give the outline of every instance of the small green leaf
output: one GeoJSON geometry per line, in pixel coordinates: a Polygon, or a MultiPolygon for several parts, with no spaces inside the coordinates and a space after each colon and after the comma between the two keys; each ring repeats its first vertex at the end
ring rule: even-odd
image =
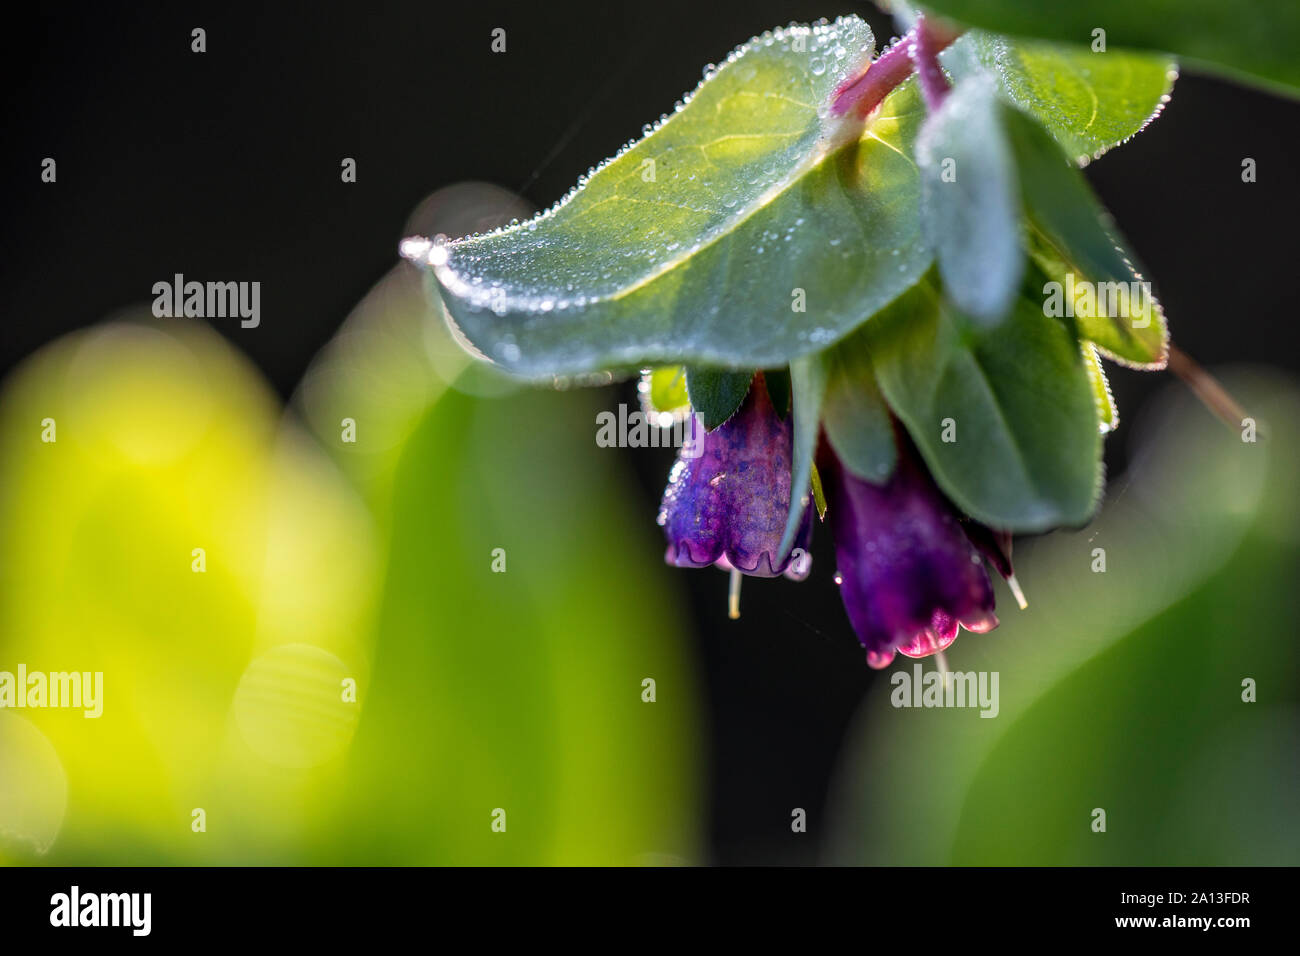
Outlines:
{"type": "Polygon", "coordinates": [[[1081,344],[1085,366],[1096,403],[1100,429],[1103,434],[1112,431],[1119,425],[1119,413],[1112,396],[1107,378],[1099,360],[1095,346],[1087,342],[1081,344]]]}
{"type": "Polygon", "coordinates": [[[791,471],[791,505],[787,524],[780,548],[783,557],[789,554],[805,509],[808,503],[808,492],[819,430],[819,422],[827,385],[828,364],[825,352],[796,359],[790,366],[793,406],[793,431],[791,471]]]}
{"type": "Polygon", "coordinates": [[[1030,252],[1036,274],[1044,280],[1043,295],[1045,307],[1050,314],[1073,319],[1080,337],[1096,346],[1101,355],[1125,366],[1147,370],[1164,368],[1167,362],[1168,337],[1166,321],[1161,306],[1142,279],[1129,265],[1115,278],[1097,281],[1079,267],[1065,262],[1060,253],[1036,229],[1030,236],[1030,252]]]}
{"type": "Polygon", "coordinates": [[[648,410],[653,412],[677,414],[689,409],[690,402],[686,384],[686,370],[680,366],[664,366],[644,371],[639,387],[639,391],[648,410]]]}
{"type": "Polygon", "coordinates": [[[1019,194],[1014,159],[1003,128],[1002,109],[993,80],[978,72],[960,81],[923,127],[916,143],[922,193],[921,213],[923,234],[935,252],[946,291],[958,307],[984,324],[996,324],[1009,310],[1018,292],[1024,265],[1019,194]]]}
{"type": "Polygon", "coordinates": [[[1045,316],[1038,301],[1026,294],[1001,326],[981,331],[943,301],[933,281],[925,281],[867,326],[877,380],[894,413],[903,421],[940,487],[962,510],[991,527],[1027,532],[1085,523],[1094,511],[1101,485],[1100,436],[1094,396],[1077,339],[1062,321],[1045,316]]]}
{"type": "Polygon", "coordinates": [[[1044,296],[1058,295],[1061,303],[1056,314],[1075,317],[1082,337],[1098,345],[1110,357],[1141,367],[1162,368],[1166,360],[1167,334],[1163,313],[1135,264],[1137,258],[1124,245],[1107,214],[1082,176],[1040,126],[1017,110],[1006,108],[1006,126],[1016,157],[1024,200],[1032,228],[1030,249],[1041,268],[1060,285],[1059,293],[1044,289],[1044,296]]]}
{"type": "Polygon", "coordinates": [[[1293,96],[1300,87],[1300,5],[1293,0],[1255,0],[1248,7],[1219,0],[1187,0],[1155,2],[1144,0],[1073,0],[1067,3],[1038,3],[1025,0],[927,0],[925,6],[969,25],[1004,34],[1036,37],[1081,45],[1099,64],[1124,48],[1164,51],[1188,60],[1194,59],[1237,78],[1248,78],[1293,96]],[[1092,52],[1100,40],[1105,42],[1105,52],[1092,52]]]}
{"type": "Polygon", "coordinates": [[[706,431],[711,431],[729,419],[738,409],[748,393],[754,375],[753,371],[737,372],[705,368],[689,368],[686,374],[686,386],[691,405],[702,417],[706,431]]]}
{"type": "Polygon", "coordinates": [[[1097,55],[1085,46],[1030,40],[1014,40],[1001,35],[972,31],[947,50],[944,63],[961,76],[980,68],[993,76],[1008,99],[1038,120],[1067,152],[1081,164],[1093,159],[1139,132],[1160,112],[1172,89],[1178,64],[1165,55],[1118,50],[1097,55]]]}
{"type": "Polygon", "coordinates": [[[866,331],[860,331],[826,352],[829,370],[822,424],[831,446],[845,467],[861,478],[882,484],[894,470],[897,454],[893,426],[889,410],[875,380],[866,331]]]}
{"type": "Polygon", "coordinates": [[[487,356],[517,374],[537,378],[667,362],[730,368],[776,368],[835,342],[914,284],[933,259],[919,235],[919,178],[912,158],[914,137],[925,112],[913,80],[891,93],[865,128],[822,115],[837,84],[864,63],[874,44],[868,25],[853,16],[828,25],[780,29],[742,46],[677,111],[647,136],[595,171],[565,200],[533,220],[481,236],[432,245],[418,260],[435,274],[449,313],[463,334],[487,356]]]}

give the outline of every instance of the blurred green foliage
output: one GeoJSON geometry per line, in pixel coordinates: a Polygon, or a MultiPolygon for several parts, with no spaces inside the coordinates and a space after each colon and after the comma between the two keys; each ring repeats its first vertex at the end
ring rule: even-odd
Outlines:
{"type": "Polygon", "coordinates": [[[399,270],[379,284],[312,369],[293,410],[285,412],[251,366],[203,324],[129,316],[55,341],[17,369],[0,395],[0,671],[103,671],[105,711],[97,720],[66,709],[0,710],[0,861],[64,864],[247,863],[635,863],[698,859],[697,690],[670,574],[660,563],[652,529],[634,515],[616,458],[595,446],[591,395],[514,391],[470,365],[427,312],[416,283],[399,270]],[[642,702],[644,679],[656,681],[656,702],[642,702]],[[55,420],[55,442],[41,441],[46,418],[55,420]],[[493,572],[495,548],[504,548],[505,573],[493,572]],[[492,830],[496,809],[505,810],[505,833],[492,830]]]}

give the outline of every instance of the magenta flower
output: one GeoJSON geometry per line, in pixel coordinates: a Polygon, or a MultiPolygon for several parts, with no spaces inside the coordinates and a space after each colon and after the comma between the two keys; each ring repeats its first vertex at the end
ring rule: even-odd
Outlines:
{"type": "Polygon", "coordinates": [[[712,564],[749,575],[771,577],[782,574],[797,580],[807,576],[810,562],[807,551],[811,536],[811,509],[807,509],[791,555],[782,556],[778,551],[790,511],[792,422],[779,416],[770,399],[762,373],[758,373],[736,414],[707,434],[694,418],[692,440],[700,444],[696,458],[681,453],[671,472],[658,517],[667,539],[666,562],[677,567],[704,567],[712,564]]]}
{"type": "Polygon", "coordinates": [[[943,650],[956,638],[959,626],[980,634],[997,626],[993,590],[978,550],[968,537],[957,514],[904,440],[900,443],[898,467],[883,486],[856,477],[831,455],[824,471],[830,519],[835,543],[841,596],[851,622],[866,652],[869,666],[885,668],[898,652],[910,657],[923,657],[943,650]]]}

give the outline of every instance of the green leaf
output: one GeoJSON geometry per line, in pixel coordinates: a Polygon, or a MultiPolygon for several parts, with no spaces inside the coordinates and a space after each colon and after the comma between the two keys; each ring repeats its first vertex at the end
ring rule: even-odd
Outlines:
{"type": "Polygon", "coordinates": [[[702,416],[705,429],[711,431],[723,423],[735,413],[748,393],[754,375],[754,371],[736,372],[705,368],[690,368],[686,374],[686,386],[691,406],[702,416]]]}
{"type": "Polygon", "coordinates": [[[992,330],[978,330],[941,298],[933,281],[926,281],[867,326],[878,383],[894,412],[903,421],[939,485],[962,510],[991,527],[1027,532],[1083,523],[1093,514],[1101,485],[1100,440],[1094,396],[1076,337],[1062,321],[1044,316],[1040,303],[1028,295],[1021,298],[1007,320],[992,330]]]}
{"type": "Polygon", "coordinates": [[[1167,362],[1168,338],[1166,321],[1161,307],[1138,273],[1126,262],[1122,272],[1107,272],[1101,281],[1089,277],[1096,274],[1064,261],[1060,252],[1049,243],[1041,233],[1034,231],[1030,239],[1030,252],[1037,272],[1044,278],[1043,297],[1050,314],[1072,318],[1081,338],[1094,344],[1105,357],[1129,367],[1148,370],[1164,368],[1167,362]]]}
{"type": "Polygon", "coordinates": [[[793,544],[804,510],[807,506],[822,407],[826,392],[828,373],[827,353],[823,352],[797,359],[791,363],[790,370],[793,405],[793,437],[791,455],[791,504],[787,524],[779,551],[783,558],[788,554],[793,544]]]}
{"type": "Polygon", "coordinates": [[[516,374],[537,377],[670,362],[731,368],[776,367],[835,342],[916,282],[932,260],[918,229],[919,182],[911,147],[924,112],[913,80],[892,92],[868,126],[827,120],[821,115],[837,84],[864,63],[874,43],[867,24],[851,16],[829,25],[780,29],[741,46],[675,113],[645,137],[591,174],[564,201],[535,219],[490,234],[434,245],[421,260],[433,270],[452,319],[475,347],[516,374]]]}
{"type": "Polygon", "coordinates": [[[1039,264],[1060,286],[1061,313],[1076,318],[1081,336],[1099,346],[1110,357],[1139,367],[1160,368],[1165,364],[1168,337],[1163,312],[1135,265],[1136,257],[1121,241],[1109,216],[1094,195],[1081,173],[1073,167],[1045,131],[1018,110],[1006,109],[1006,126],[1017,160],[1024,201],[1032,227],[1030,248],[1039,264]]]}
{"type": "Polygon", "coordinates": [[[686,383],[686,370],[680,366],[664,366],[644,371],[638,387],[645,407],[654,412],[676,414],[689,410],[690,401],[686,383]]]}
{"type": "Polygon", "coordinates": [[[1069,3],[1038,3],[1025,0],[929,0],[925,6],[962,22],[999,33],[1043,38],[1082,45],[1099,62],[1116,54],[1110,47],[1164,51],[1293,96],[1300,87],[1300,5],[1291,0],[1256,0],[1247,7],[1218,0],[1181,0],[1177,3],[1136,0],[1073,0],[1069,3]],[[1092,53],[1098,28],[1105,31],[1106,52],[1092,53]]]}
{"type": "Polygon", "coordinates": [[[1017,294],[1024,265],[1019,194],[1014,159],[1003,128],[1002,109],[993,81],[984,74],[974,74],[960,81],[920,131],[916,152],[922,187],[922,230],[935,253],[946,291],[960,309],[986,324],[997,323],[1008,312],[1017,294]]]}
{"type": "Polygon", "coordinates": [[[1096,404],[1100,430],[1103,434],[1114,430],[1119,425],[1119,414],[1111,393],[1108,381],[1097,354],[1096,346],[1084,341],[1081,346],[1085,366],[1096,404]]]}
{"type": "Polygon", "coordinates": [[[960,77],[977,70],[989,73],[1009,100],[1039,121],[1066,151],[1082,165],[1141,131],[1162,110],[1177,74],[1177,62],[1164,55],[1118,50],[1096,55],[1088,47],[1031,40],[1014,40],[1001,35],[971,31],[945,52],[944,63],[960,77]]]}
{"type": "Polygon", "coordinates": [[[864,329],[826,352],[829,371],[822,420],[827,439],[844,466],[861,478],[879,483],[888,479],[896,463],[897,452],[890,412],[875,380],[868,344],[868,337],[864,329]]]}

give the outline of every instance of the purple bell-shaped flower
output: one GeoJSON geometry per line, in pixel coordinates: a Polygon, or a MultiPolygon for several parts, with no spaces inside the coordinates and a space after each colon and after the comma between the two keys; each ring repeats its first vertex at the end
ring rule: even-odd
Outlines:
{"type": "Polygon", "coordinates": [[[797,580],[806,576],[810,567],[811,509],[807,507],[790,555],[780,555],[779,548],[790,510],[792,425],[788,418],[783,420],[773,405],[762,373],[757,373],[741,406],[730,419],[706,434],[698,418],[692,418],[691,455],[685,448],[671,471],[658,516],[668,541],[666,562],[677,567],[703,567],[713,564],[748,575],[771,577],[782,574],[797,580]]]}
{"type": "Polygon", "coordinates": [[[954,510],[904,439],[895,471],[883,486],[858,478],[830,455],[825,468],[828,513],[835,542],[841,598],[861,644],[866,648],[869,666],[885,668],[898,652],[910,657],[923,657],[944,650],[956,637],[959,626],[980,634],[997,626],[992,587],[981,557],[954,510]]]}

